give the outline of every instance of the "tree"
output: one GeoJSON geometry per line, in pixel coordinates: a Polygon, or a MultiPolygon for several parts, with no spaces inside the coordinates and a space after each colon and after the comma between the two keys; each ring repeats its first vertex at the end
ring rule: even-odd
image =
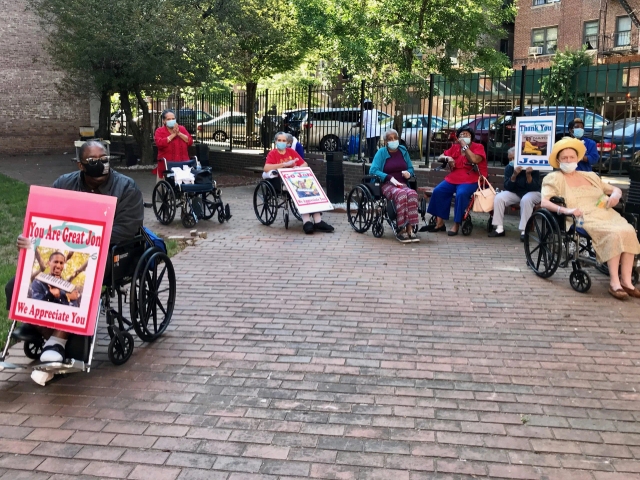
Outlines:
{"type": "Polygon", "coordinates": [[[30,0],[31,7],[35,10],[47,35],[46,48],[55,66],[65,72],[67,83],[79,87],[83,86],[101,95],[101,127],[110,114],[110,93],[119,93],[123,110],[134,137],[140,148],[143,163],[153,163],[151,121],[145,95],[166,86],[177,86],[197,84],[211,75],[210,59],[217,46],[211,33],[217,31],[211,24],[215,18],[204,18],[195,1],[189,0],[160,1],[156,0],[30,0]],[[133,121],[132,100],[142,111],[143,121],[139,125],[133,121]],[[205,27],[210,34],[203,35],[205,27]]]}
{"type": "Polygon", "coordinates": [[[589,107],[587,96],[578,94],[576,86],[577,79],[580,68],[591,65],[594,58],[586,52],[586,46],[578,50],[566,49],[562,52],[557,52],[553,59],[548,75],[541,79],[541,86],[540,93],[543,100],[548,104],[556,105],[560,104],[576,106],[582,106],[589,107]]]}

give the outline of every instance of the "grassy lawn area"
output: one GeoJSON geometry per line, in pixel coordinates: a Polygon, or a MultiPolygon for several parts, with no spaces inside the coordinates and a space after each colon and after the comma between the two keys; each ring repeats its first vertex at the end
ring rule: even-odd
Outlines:
{"type": "Polygon", "coordinates": [[[0,219],[0,343],[3,347],[9,327],[7,315],[4,287],[10,278],[15,275],[18,253],[15,245],[17,236],[21,233],[23,225],[29,189],[28,185],[0,174],[0,219]]]}

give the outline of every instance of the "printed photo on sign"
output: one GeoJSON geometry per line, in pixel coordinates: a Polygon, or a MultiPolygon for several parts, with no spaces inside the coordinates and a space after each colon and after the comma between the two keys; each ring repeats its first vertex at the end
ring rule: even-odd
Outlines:
{"type": "Polygon", "coordinates": [[[514,167],[531,168],[535,170],[548,171],[552,170],[548,160],[554,143],[556,123],[556,116],[537,116],[535,117],[517,117],[516,122],[515,154],[514,167]]]}
{"type": "Polygon", "coordinates": [[[84,289],[85,275],[90,259],[88,254],[65,250],[59,250],[42,246],[35,249],[35,256],[31,274],[31,284],[26,298],[79,308],[82,300],[82,293],[84,289]]]}
{"type": "Polygon", "coordinates": [[[297,208],[300,214],[314,213],[323,211],[334,210],[332,205],[310,167],[301,167],[299,168],[279,169],[278,173],[297,208]]]}
{"type": "Polygon", "coordinates": [[[295,180],[290,178],[288,180],[296,191],[298,198],[317,197],[321,196],[318,189],[313,180],[309,179],[303,179],[295,180]]]}

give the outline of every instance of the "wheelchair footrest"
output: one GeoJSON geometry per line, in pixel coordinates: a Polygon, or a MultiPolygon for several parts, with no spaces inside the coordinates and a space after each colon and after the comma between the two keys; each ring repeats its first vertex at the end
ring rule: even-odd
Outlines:
{"type": "Polygon", "coordinates": [[[86,367],[85,362],[78,360],[70,359],[64,362],[53,362],[40,364],[33,367],[33,370],[37,370],[51,373],[58,374],[78,372],[85,371],[86,367]]]}

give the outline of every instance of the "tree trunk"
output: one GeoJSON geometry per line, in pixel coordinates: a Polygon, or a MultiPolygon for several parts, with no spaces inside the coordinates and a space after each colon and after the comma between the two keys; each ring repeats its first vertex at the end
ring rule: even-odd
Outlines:
{"type": "Polygon", "coordinates": [[[110,123],[111,119],[111,105],[110,92],[104,89],[101,93],[100,103],[99,120],[99,127],[97,133],[97,137],[103,139],[110,140],[110,133],[111,127],[110,123]]]}
{"type": "Polygon", "coordinates": [[[254,135],[255,131],[255,104],[257,88],[257,83],[253,82],[246,82],[246,116],[247,120],[246,129],[247,143],[247,147],[253,146],[254,135]]]}
{"type": "Polygon", "coordinates": [[[129,98],[129,92],[125,90],[120,92],[121,105],[126,117],[128,126],[136,142],[140,148],[141,154],[141,164],[150,164],[154,163],[153,152],[153,147],[151,137],[151,128],[148,107],[140,91],[136,89],[135,93],[138,104],[142,111],[143,115],[142,128],[133,120],[131,105],[129,98]]]}

